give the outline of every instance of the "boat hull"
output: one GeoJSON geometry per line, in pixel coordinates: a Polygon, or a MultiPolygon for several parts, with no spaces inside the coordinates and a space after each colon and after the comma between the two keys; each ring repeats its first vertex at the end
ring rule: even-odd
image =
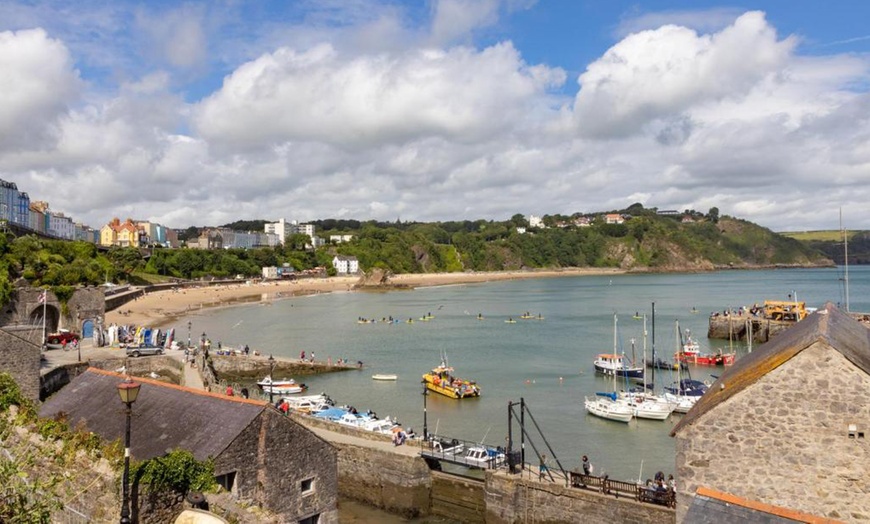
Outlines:
{"type": "Polygon", "coordinates": [[[679,362],[689,364],[705,366],[724,366],[733,365],[735,358],[735,353],[719,354],[700,354],[680,352],[675,357],[679,362]]]}
{"type": "Polygon", "coordinates": [[[386,381],[393,381],[397,380],[397,375],[393,374],[376,374],[371,376],[373,380],[386,381]]]}
{"type": "Polygon", "coordinates": [[[469,388],[462,390],[460,388],[448,387],[437,385],[429,381],[425,381],[426,387],[428,390],[455,399],[472,398],[480,396],[480,392],[479,388],[473,390],[469,388]]]}
{"type": "Polygon", "coordinates": [[[608,376],[613,376],[614,374],[619,377],[624,377],[640,381],[643,380],[643,376],[644,370],[641,368],[628,367],[630,368],[612,368],[595,364],[594,366],[596,373],[608,376]]]}
{"type": "Polygon", "coordinates": [[[628,423],[634,416],[633,410],[626,404],[613,401],[609,401],[598,398],[593,399],[585,398],[585,408],[588,413],[598,417],[614,421],[628,423]]]}

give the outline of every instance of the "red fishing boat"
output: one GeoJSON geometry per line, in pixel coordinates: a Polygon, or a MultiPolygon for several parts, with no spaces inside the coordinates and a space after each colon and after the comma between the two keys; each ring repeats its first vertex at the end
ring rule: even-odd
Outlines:
{"type": "Polygon", "coordinates": [[[715,353],[702,353],[699,345],[697,341],[693,339],[689,330],[686,330],[686,339],[681,348],[675,355],[675,360],[688,364],[710,366],[722,366],[733,365],[735,358],[735,353],[724,353],[720,350],[715,353]]]}

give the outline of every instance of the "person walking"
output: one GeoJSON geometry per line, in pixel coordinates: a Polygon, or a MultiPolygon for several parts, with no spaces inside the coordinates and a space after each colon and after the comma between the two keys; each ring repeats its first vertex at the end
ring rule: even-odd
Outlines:
{"type": "Polygon", "coordinates": [[[544,480],[544,474],[548,472],[547,461],[547,457],[544,453],[540,456],[539,473],[539,480],[544,480]]]}

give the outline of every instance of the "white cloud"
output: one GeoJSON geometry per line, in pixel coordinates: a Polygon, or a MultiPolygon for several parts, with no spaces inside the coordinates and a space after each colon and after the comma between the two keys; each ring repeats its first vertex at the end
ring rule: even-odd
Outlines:
{"type": "MultiPolygon", "coordinates": [[[[762,13],[752,12],[707,26],[688,15],[635,16],[636,28],[587,66],[575,97],[562,95],[565,70],[528,61],[512,41],[477,48],[469,38],[499,22],[499,13],[529,6],[520,2],[442,2],[417,21],[402,3],[322,2],[290,20],[275,20],[246,27],[245,10],[230,4],[180,7],[129,17],[122,10],[80,14],[75,23],[100,34],[90,44],[82,33],[57,33],[49,29],[0,33],[0,84],[13,76],[22,82],[1,86],[0,109],[0,177],[97,228],[113,216],[155,219],[173,227],[220,224],[242,219],[289,217],[301,220],[332,217],[393,220],[505,219],[516,213],[576,213],[618,208],[637,202],[661,208],[706,210],[712,207],[779,229],[816,228],[829,211],[834,224],[838,207],[870,224],[863,207],[870,196],[870,61],[864,55],[799,56],[795,37],[778,35],[762,13]],[[222,86],[193,97],[186,89],[202,89],[201,83],[184,83],[199,61],[229,65],[222,86]],[[143,37],[156,43],[145,61],[132,50],[143,37]],[[111,21],[126,20],[135,34],[110,33],[111,21]],[[464,42],[461,46],[433,45],[435,35],[440,42],[464,42]],[[120,51],[96,44],[118,40],[120,51]],[[102,64],[96,76],[87,64],[102,64]]],[[[41,19],[35,7],[18,17],[41,19]]]]}
{"type": "Polygon", "coordinates": [[[383,144],[408,142],[426,136],[443,136],[460,142],[486,140],[492,134],[525,118],[529,103],[545,95],[547,88],[564,80],[564,72],[539,67],[529,70],[511,44],[500,44],[480,51],[459,47],[448,50],[420,49],[397,55],[384,54],[344,59],[331,46],[323,45],[302,53],[283,48],[243,65],[227,78],[221,90],[202,102],[196,110],[194,120],[198,132],[209,140],[236,148],[256,146],[293,140],[312,140],[352,147],[377,147],[383,144]]]}
{"type": "Polygon", "coordinates": [[[643,131],[644,125],[657,119],[681,113],[698,104],[729,99],[741,99],[765,77],[779,73],[785,65],[794,46],[794,39],[777,40],[775,31],[766,23],[763,13],[751,12],[741,16],[732,25],[713,35],[700,35],[688,28],[671,25],[630,35],[607,51],[603,57],[587,67],[579,79],[581,87],[575,102],[575,118],[582,133],[591,136],[623,136],[643,131]]]}
{"type": "Polygon", "coordinates": [[[49,146],[56,130],[57,119],[66,111],[67,105],[75,99],[82,84],[68,51],[63,43],[52,39],[41,29],[0,32],[0,123],[0,151],[31,147],[49,146]]]}

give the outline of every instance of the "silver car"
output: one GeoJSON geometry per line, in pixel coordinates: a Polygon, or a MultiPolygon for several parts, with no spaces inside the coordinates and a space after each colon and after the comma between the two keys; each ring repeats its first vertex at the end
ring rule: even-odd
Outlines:
{"type": "Polygon", "coordinates": [[[130,346],[126,348],[126,352],[127,356],[136,357],[144,355],[162,355],[164,352],[164,348],[159,346],[139,345],[141,346],[130,346]]]}

